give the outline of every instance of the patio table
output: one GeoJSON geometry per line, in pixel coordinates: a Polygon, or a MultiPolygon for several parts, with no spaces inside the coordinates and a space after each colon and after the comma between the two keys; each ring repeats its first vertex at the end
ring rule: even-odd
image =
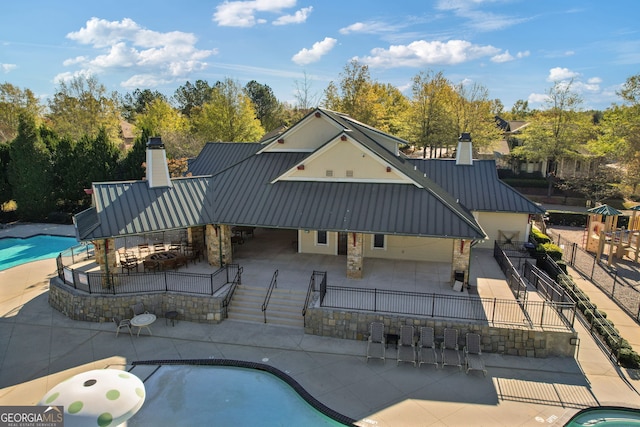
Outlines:
{"type": "Polygon", "coordinates": [[[132,326],[133,326],[138,328],[137,336],[139,337],[140,331],[144,328],[148,329],[149,335],[152,335],[150,325],[154,323],[156,319],[156,315],[149,313],[145,313],[136,316],[132,318],[130,322],[132,326]]]}

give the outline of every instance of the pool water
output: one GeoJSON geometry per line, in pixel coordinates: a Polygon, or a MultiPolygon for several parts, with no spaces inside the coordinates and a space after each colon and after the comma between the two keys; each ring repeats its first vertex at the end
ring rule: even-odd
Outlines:
{"type": "Polygon", "coordinates": [[[37,235],[27,238],[4,238],[0,239],[0,271],[26,263],[39,260],[54,258],[61,252],[77,244],[77,240],[72,237],[66,237],[46,235],[37,235]]]}
{"type": "MultiPolygon", "coordinates": [[[[345,425],[321,413],[314,408],[286,383],[270,373],[254,369],[223,366],[215,366],[163,365],[145,381],[146,397],[144,405],[128,422],[128,427],[169,425],[176,426],[301,426],[309,427],[324,426],[341,426],[345,425]]],[[[135,374],[135,367],[131,372],[135,374]]]]}
{"type": "Polygon", "coordinates": [[[565,427],[585,427],[589,426],[616,427],[629,427],[636,426],[640,427],[640,410],[621,407],[596,407],[585,409],[579,412],[571,418],[565,427]]]}

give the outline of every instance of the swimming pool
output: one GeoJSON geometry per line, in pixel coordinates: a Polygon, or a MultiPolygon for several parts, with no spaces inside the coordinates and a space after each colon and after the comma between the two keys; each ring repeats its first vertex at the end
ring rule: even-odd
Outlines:
{"type": "MultiPolygon", "coordinates": [[[[288,426],[331,427],[353,425],[353,420],[331,411],[305,392],[294,380],[272,367],[265,371],[265,365],[236,361],[224,361],[226,366],[219,366],[212,362],[209,366],[195,365],[162,365],[145,381],[146,397],[145,403],[135,416],[128,420],[128,426],[187,425],[254,426],[288,426]],[[237,364],[249,366],[260,365],[262,369],[235,366],[237,364]],[[338,422],[335,418],[339,418],[345,422],[338,422]],[[327,413],[331,414],[334,418],[329,417],[327,413]],[[278,371],[277,377],[274,371],[278,371]]],[[[131,373],[136,374],[136,364],[131,373]]]]}
{"type": "Polygon", "coordinates": [[[36,235],[28,238],[4,238],[0,239],[0,271],[26,263],[50,258],[54,258],[62,251],[78,243],[76,239],[72,237],[67,237],[47,235],[36,235]]]}
{"type": "Polygon", "coordinates": [[[640,426],[640,409],[636,409],[613,406],[603,406],[584,409],[579,412],[570,419],[565,425],[565,427],[582,427],[591,426],[614,427],[623,427],[640,426]]]}

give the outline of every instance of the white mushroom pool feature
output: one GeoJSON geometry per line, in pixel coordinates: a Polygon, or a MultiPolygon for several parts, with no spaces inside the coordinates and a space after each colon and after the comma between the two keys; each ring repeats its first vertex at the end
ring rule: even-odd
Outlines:
{"type": "Polygon", "coordinates": [[[58,384],[45,395],[40,402],[41,405],[63,405],[65,414],[64,421],[66,426],[93,426],[108,427],[117,426],[125,422],[135,414],[142,406],[145,400],[145,386],[139,378],[129,372],[113,369],[99,369],[80,373],[58,384]]]}

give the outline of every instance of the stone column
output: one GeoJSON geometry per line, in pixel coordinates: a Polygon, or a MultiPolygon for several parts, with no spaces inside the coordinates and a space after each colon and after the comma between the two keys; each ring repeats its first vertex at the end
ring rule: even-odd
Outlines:
{"type": "Polygon", "coordinates": [[[469,275],[470,257],[471,241],[460,239],[455,239],[453,246],[451,280],[452,285],[454,283],[456,271],[462,271],[464,274],[464,278],[463,282],[468,287],[469,275]]]}
{"type": "Polygon", "coordinates": [[[207,259],[210,265],[221,267],[222,265],[231,263],[233,259],[232,255],[231,232],[231,227],[225,224],[219,225],[208,224],[206,227],[207,259]]]}
{"type": "Polygon", "coordinates": [[[93,241],[95,252],[96,263],[100,266],[101,273],[107,273],[107,265],[108,267],[108,273],[116,273],[117,262],[116,257],[115,243],[115,239],[111,238],[106,239],[93,241]]]}
{"type": "Polygon", "coordinates": [[[363,276],[363,270],[364,236],[362,233],[349,232],[347,238],[347,278],[356,279],[361,279],[363,276]]]}
{"type": "Polygon", "coordinates": [[[196,227],[189,227],[187,230],[187,235],[188,243],[193,247],[200,250],[204,250],[205,244],[205,229],[201,225],[196,227]]]}

